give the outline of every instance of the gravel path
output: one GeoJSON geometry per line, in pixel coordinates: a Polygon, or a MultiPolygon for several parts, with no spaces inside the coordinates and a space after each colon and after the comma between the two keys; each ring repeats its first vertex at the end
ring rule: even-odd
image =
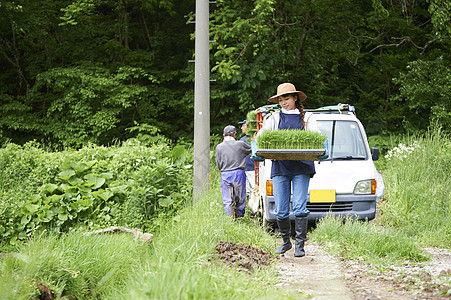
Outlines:
{"type": "Polygon", "coordinates": [[[277,286],[297,291],[302,296],[309,299],[343,299],[362,300],[385,299],[451,299],[451,251],[447,249],[430,248],[424,249],[434,257],[430,261],[422,264],[406,264],[402,266],[390,266],[381,271],[379,267],[354,261],[343,260],[338,257],[333,256],[324,251],[320,245],[307,242],[305,248],[307,256],[300,258],[293,257],[294,249],[292,249],[281,256],[277,266],[280,276],[280,281],[277,286]]]}

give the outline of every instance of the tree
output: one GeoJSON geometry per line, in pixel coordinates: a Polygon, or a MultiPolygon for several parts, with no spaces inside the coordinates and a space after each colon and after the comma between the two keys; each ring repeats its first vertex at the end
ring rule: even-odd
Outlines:
{"type": "Polygon", "coordinates": [[[405,72],[400,72],[399,77],[394,78],[394,82],[400,86],[400,93],[393,96],[393,101],[401,108],[401,113],[403,116],[404,127],[410,132],[414,132],[427,129],[430,126],[435,126],[436,122],[446,131],[451,131],[451,102],[448,100],[451,99],[451,69],[450,65],[445,63],[444,57],[440,57],[432,61],[425,61],[419,60],[411,62],[407,67],[405,72]]]}

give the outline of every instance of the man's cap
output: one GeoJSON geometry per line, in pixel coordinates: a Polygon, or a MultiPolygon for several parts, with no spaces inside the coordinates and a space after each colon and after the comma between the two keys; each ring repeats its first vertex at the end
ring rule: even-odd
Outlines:
{"type": "Polygon", "coordinates": [[[243,124],[247,122],[247,119],[244,120],[238,123],[238,124],[242,125],[240,124],[243,124]]]}
{"type": "Polygon", "coordinates": [[[224,136],[232,136],[236,133],[236,129],[235,126],[231,125],[229,125],[225,127],[223,133],[224,136]]]}

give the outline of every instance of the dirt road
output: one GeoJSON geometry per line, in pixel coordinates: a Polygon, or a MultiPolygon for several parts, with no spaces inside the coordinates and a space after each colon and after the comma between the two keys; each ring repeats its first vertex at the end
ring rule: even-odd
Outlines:
{"type": "Polygon", "coordinates": [[[281,282],[277,285],[296,290],[306,297],[314,297],[314,299],[352,299],[353,293],[346,284],[346,279],[341,265],[337,259],[327,253],[315,244],[306,244],[306,256],[301,258],[294,257],[294,247],[290,250],[280,257],[280,261],[277,265],[280,275],[281,282]]]}
{"type": "Polygon", "coordinates": [[[426,249],[434,257],[431,261],[421,264],[406,264],[401,267],[391,266],[381,271],[378,267],[353,261],[342,260],[327,253],[322,246],[314,243],[306,242],[306,256],[302,258],[294,258],[292,249],[281,256],[277,266],[280,276],[279,286],[299,292],[301,296],[311,299],[346,299],[361,300],[384,299],[451,299],[450,285],[451,281],[451,251],[447,249],[430,248],[426,249]]]}

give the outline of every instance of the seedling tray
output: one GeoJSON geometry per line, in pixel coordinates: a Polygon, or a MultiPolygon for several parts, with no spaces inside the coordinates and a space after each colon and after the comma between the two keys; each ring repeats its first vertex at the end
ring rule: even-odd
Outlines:
{"type": "Polygon", "coordinates": [[[324,149],[257,149],[257,155],[262,157],[266,159],[277,160],[293,160],[300,161],[298,160],[309,161],[318,161],[318,156],[324,155],[325,151],[324,149]]]}

